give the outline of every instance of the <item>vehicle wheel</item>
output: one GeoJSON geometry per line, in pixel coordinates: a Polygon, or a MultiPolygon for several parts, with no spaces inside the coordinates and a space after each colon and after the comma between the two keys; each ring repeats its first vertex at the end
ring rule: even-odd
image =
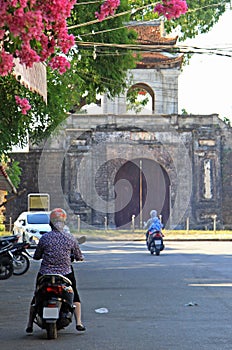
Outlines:
{"type": "Polygon", "coordinates": [[[157,256],[160,255],[160,250],[156,250],[156,254],[157,256]]]}
{"type": "Polygon", "coordinates": [[[150,252],[152,256],[154,253],[154,251],[151,247],[150,252]]]}
{"type": "Polygon", "coordinates": [[[11,277],[13,273],[13,263],[11,259],[7,257],[2,257],[0,260],[0,280],[4,280],[7,279],[11,277]]]}
{"type": "Polygon", "coordinates": [[[27,272],[30,266],[30,261],[26,254],[22,253],[21,254],[15,255],[14,256],[13,266],[14,270],[13,271],[13,275],[18,275],[16,276],[22,275],[27,272]]]}
{"type": "Polygon", "coordinates": [[[57,330],[56,323],[48,323],[47,326],[47,338],[50,339],[56,339],[57,337],[57,330]]]}

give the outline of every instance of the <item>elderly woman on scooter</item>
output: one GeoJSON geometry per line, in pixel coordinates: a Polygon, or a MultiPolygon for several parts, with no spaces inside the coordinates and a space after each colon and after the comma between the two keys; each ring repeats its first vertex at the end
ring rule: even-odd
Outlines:
{"type": "MultiPolygon", "coordinates": [[[[47,274],[61,274],[71,280],[74,293],[74,301],[75,309],[74,313],[76,321],[76,327],[77,331],[86,331],[81,321],[81,307],[80,298],[77,290],[75,277],[71,262],[71,254],[73,254],[74,260],[81,261],[84,259],[76,239],[69,233],[65,229],[67,214],[62,208],[56,208],[50,212],[50,224],[52,231],[44,234],[40,239],[34,254],[33,259],[38,260],[42,259],[40,268],[37,279],[42,275],[47,274]]],[[[31,303],[29,318],[26,333],[33,333],[34,307],[34,297],[31,303]]]]}
{"type": "Polygon", "coordinates": [[[148,221],[146,222],[144,222],[144,228],[147,229],[146,234],[146,242],[148,246],[148,244],[149,232],[151,231],[155,232],[154,231],[160,232],[163,236],[162,231],[163,225],[157,215],[157,211],[155,210],[151,210],[150,215],[150,217],[148,221]]]}

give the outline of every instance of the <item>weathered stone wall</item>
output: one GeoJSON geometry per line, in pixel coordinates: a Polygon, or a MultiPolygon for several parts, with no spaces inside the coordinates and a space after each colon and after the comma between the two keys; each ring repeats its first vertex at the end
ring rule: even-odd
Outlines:
{"type": "Polygon", "coordinates": [[[19,188],[17,189],[19,193],[23,193],[17,197],[13,200],[9,201],[6,205],[6,224],[9,225],[10,221],[14,222],[17,218],[20,213],[27,210],[27,204],[28,206],[27,198],[27,194],[34,192],[39,192],[38,187],[38,166],[40,159],[41,152],[38,150],[33,151],[26,153],[15,153],[11,155],[13,159],[19,162],[19,166],[22,168],[21,180],[19,188]]]}
{"type": "Polygon", "coordinates": [[[225,228],[232,229],[232,149],[224,149],[222,153],[222,215],[223,223],[225,228]]]}

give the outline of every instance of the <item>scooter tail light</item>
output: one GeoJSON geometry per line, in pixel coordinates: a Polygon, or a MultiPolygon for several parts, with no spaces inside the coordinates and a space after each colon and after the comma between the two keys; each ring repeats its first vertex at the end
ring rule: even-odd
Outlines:
{"type": "Polygon", "coordinates": [[[57,307],[56,303],[49,303],[48,302],[47,307],[52,308],[53,308],[57,307]]]}
{"type": "Polygon", "coordinates": [[[51,293],[57,294],[61,294],[63,290],[62,286],[58,286],[60,285],[56,286],[47,286],[46,288],[46,292],[51,293]]]}
{"type": "Polygon", "coordinates": [[[157,237],[162,237],[161,233],[158,233],[154,236],[157,237]]]}

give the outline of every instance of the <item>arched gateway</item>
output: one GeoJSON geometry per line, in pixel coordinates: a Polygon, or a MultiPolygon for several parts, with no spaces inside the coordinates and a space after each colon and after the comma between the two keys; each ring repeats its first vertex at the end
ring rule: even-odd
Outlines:
{"type": "Polygon", "coordinates": [[[122,179],[125,180],[124,184],[117,193],[119,200],[118,206],[121,207],[121,202],[124,204],[129,196],[130,200],[126,206],[118,210],[117,204],[115,210],[115,223],[116,227],[127,227],[131,225],[132,215],[134,215],[135,225],[137,227],[143,227],[143,222],[149,218],[150,212],[152,209],[156,209],[158,213],[160,213],[163,223],[166,224],[169,218],[170,210],[170,181],[167,173],[161,165],[156,162],[156,161],[144,158],[138,158],[124,163],[118,171],[115,177],[115,184],[122,179]]]}

